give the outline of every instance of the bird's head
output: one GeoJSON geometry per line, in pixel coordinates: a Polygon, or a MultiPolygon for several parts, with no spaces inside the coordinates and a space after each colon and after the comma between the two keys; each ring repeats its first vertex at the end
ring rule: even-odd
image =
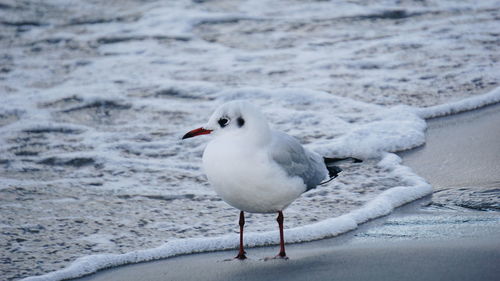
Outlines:
{"type": "Polygon", "coordinates": [[[218,136],[227,135],[231,134],[232,135],[245,137],[251,139],[263,140],[269,138],[270,133],[266,118],[255,106],[245,101],[231,101],[220,106],[216,109],[205,126],[192,130],[185,134],[182,139],[185,139],[201,135],[213,133],[218,136]]]}

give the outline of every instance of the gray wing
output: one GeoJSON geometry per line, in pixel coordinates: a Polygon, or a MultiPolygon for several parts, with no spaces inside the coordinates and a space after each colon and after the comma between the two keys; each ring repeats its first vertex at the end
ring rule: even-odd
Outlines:
{"type": "Polygon", "coordinates": [[[271,156],[274,161],[286,171],[288,175],[302,178],[308,190],[314,188],[325,179],[328,173],[322,157],[303,148],[303,146],[294,138],[284,133],[276,131],[272,131],[273,139],[271,145],[271,156]]]}

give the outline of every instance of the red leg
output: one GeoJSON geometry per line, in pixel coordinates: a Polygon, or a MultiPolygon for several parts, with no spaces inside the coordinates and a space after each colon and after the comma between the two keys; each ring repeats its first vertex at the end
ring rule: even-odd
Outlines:
{"type": "Polygon", "coordinates": [[[245,221],[244,217],[244,213],[242,210],[240,213],[239,223],[240,229],[240,246],[238,255],[234,258],[242,260],[245,259],[246,259],[243,242],[243,233],[245,221]]]}
{"type": "Polygon", "coordinates": [[[282,211],[279,211],[278,214],[277,221],[279,225],[280,237],[280,251],[277,257],[278,258],[283,258],[287,259],[287,257],[285,251],[284,232],[283,227],[284,217],[282,211]]]}

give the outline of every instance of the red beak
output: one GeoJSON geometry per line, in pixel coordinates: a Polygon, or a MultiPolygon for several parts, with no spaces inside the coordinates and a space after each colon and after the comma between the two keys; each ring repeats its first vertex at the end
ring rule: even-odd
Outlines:
{"type": "Polygon", "coordinates": [[[206,134],[210,134],[212,131],[213,130],[209,130],[202,128],[198,128],[193,130],[192,130],[185,134],[182,138],[183,139],[185,139],[197,136],[206,134]]]}

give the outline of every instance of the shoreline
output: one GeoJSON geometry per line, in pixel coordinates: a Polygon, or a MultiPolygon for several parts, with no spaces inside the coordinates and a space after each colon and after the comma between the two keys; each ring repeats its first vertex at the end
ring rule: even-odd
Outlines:
{"type": "Polygon", "coordinates": [[[289,280],[325,280],[329,279],[350,280],[393,280],[422,280],[422,276],[427,280],[472,280],[474,276],[480,280],[496,280],[500,270],[497,265],[500,260],[500,214],[481,212],[471,212],[465,213],[422,210],[422,205],[427,205],[430,198],[423,198],[399,208],[390,215],[373,220],[362,225],[356,230],[331,238],[309,242],[286,245],[290,258],[286,261],[280,260],[262,261],[266,257],[273,257],[279,247],[273,246],[251,248],[247,250],[249,259],[244,261],[230,260],[235,254],[237,250],[230,250],[184,255],[154,261],[122,266],[103,270],[91,275],[72,280],[76,281],[161,280],[256,280],[276,280],[283,277],[289,280]]]}
{"type": "MultiPolygon", "coordinates": [[[[263,262],[258,259],[268,256],[273,256],[277,246],[249,248],[250,261],[242,267],[231,262],[219,262],[234,255],[234,250],[228,250],[194,254],[181,255],[156,261],[144,262],[107,269],[75,280],[134,280],[132,272],[141,272],[148,275],[149,280],[196,280],[201,276],[192,271],[196,267],[206,280],[266,280],[263,276],[258,274],[261,270],[282,272],[278,275],[270,275],[274,278],[285,276],[292,280],[301,280],[306,277],[315,280],[334,276],[346,280],[361,280],[367,276],[374,276],[374,280],[391,280],[388,271],[376,271],[374,266],[380,262],[386,268],[394,268],[398,260],[394,260],[393,256],[399,256],[408,261],[408,265],[426,265],[432,267],[433,261],[428,257],[436,257],[443,266],[454,267],[454,271],[440,271],[437,267],[426,273],[429,280],[438,280],[444,277],[456,280],[466,280],[471,277],[470,273],[481,274],[482,280],[493,280],[499,273],[495,266],[500,259],[500,224],[500,213],[451,208],[446,208],[432,204],[431,195],[398,208],[389,215],[366,222],[356,229],[332,238],[309,242],[286,245],[292,261],[284,265],[277,262],[263,262]],[[324,268],[317,269],[320,273],[327,271],[327,275],[317,274],[311,278],[308,266],[323,264],[325,259],[333,263],[349,259],[353,261],[344,264],[350,265],[356,258],[365,270],[358,271],[354,267],[344,271],[329,271],[324,268]],[[471,251],[480,262],[471,267],[468,261],[471,251]],[[285,275],[291,270],[290,265],[299,269],[292,270],[294,276],[285,275]],[[348,272],[357,272],[361,275],[346,276],[348,272]],[[360,252],[366,252],[368,257],[364,259],[360,252]],[[167,268],[176,268],[175,274],[167,268]],[[242,271],[246,271],[246,277],[241,277],[242,271]],[[343,251],[344,255],[336,254],[343,251]]],[[[497,103],[480,109],[447,116],[433,118],[428,120],[427,143],[422,147],[399,153],[402,157],[405,165],[417,167],[435,151],[429,149],[436,142],[446,145],[446,140],[455,138],[444,138],[438,134],[444,128],[448,128],[457,133],[467,135],[463,127],[477,129],[476,123],[497,124],[483,120],[500,117],[500,104],[497,103]]],[[[403,266],[397,275],[408,280],[420,280],[420,274],[403,276],[411,266],[403,266]]],[[[494,170],[482,170],[490,175],[494,170]]],[[[443,177],[449,180],[454,178],[447,175],[443,177]]],[[[436,181],[432,175],[430,182],[436,181]]],[[[483,138],[489,134],[480,134],[483,138]]],[[[490,134],[496,131],[487,130],[490,134]]],[[[418,174],[425,177],[429,174],[418,174]]],[[[443,184],[439,183],[438,188],[443,184]]]]}

